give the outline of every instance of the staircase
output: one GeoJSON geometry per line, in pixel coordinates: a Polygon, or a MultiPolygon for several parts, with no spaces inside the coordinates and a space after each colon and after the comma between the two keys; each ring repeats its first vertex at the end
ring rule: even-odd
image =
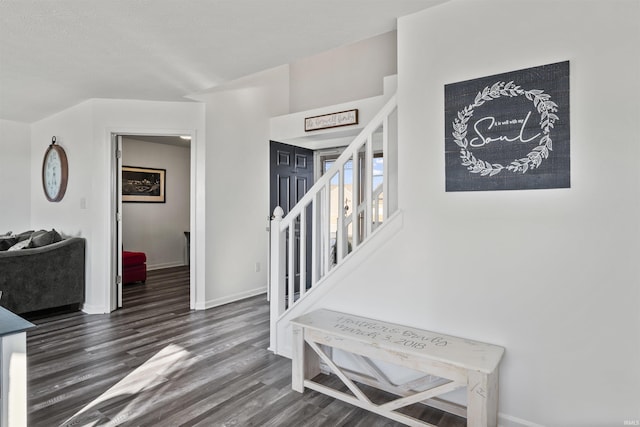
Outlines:
{"type": "Polygon", "coordinates": [[[397,102],[395,94],[355,138],[325,174],[313,185],[302,199],[283,218],[283,211],[279,206],[274,210],[271,225],[271,250],[270,283],[271,326],[270,349],[277,354],[289,353],[283,347],[284,337],[279,337],[279,324],[297,307],[317,293],[317,289],[327,285],[338,270],[343,269],[351,258],[364,248],[364,244],[378,234],[397,209],[397,102]]]}

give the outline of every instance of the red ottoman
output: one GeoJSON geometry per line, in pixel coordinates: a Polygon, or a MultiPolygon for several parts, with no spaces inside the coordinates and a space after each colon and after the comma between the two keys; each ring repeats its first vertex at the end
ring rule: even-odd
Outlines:
{"type": "Polygon", "coordinates": [[[137,282],[145,282],[147,274],[146,265],[146,254],[142,252],[137,252],[123,251],[123,284],[137,282]]]}

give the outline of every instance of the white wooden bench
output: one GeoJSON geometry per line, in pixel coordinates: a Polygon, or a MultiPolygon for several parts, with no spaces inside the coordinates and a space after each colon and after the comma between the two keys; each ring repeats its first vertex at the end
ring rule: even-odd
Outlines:
{"type": "Polygon", "coordinates": [[[396,411],[400,408],[419,402],[449,410],[446,406],[436,404],[438,396],[462,387],[467,389],[467,411],[451,411],[467,417],[467,426],[496,426],[498,403],[498,369],[505,348],[493,345],[323,309],[306,314],[291,321],[293,330],[292,367],[292,389],[302,393],[306,387],[336,398],[410,426],[429,426],[430,424],[396,411]],[[425,374],[424,379],[397,385],[387,378],[371,359],[406,367],[425,374]],[[312,380],[320,373],[321,359],[343,382],[353,394],[344,393],[312,380]],[[390,391],[402,397],[380,405],[373,403],[360,389],[355,381],[390,391]],[[360,373],[337,366],[330,355],[331,349],[339,349],[352,354],[363,363],[360,373]],[[433,376],[440,377],[440,381],[433,382],[433,376]]]}

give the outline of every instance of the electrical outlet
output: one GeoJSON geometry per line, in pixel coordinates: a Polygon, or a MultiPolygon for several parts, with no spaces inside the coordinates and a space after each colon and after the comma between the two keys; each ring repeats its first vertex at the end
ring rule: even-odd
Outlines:
{"type": "Polygon", "coordinates": [[[255,265],[255,272],[260,272],[260,267],[261,267],[259,262],[256,262],[255,265]]]}

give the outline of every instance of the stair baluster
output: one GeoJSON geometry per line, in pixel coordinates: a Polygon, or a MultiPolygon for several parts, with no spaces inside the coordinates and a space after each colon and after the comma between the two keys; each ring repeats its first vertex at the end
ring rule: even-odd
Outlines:
{"type": "Polygon", "coordinates": [[[311,290],[318,285],[351,253],[357,249],[396,208],[397,177],[390,176],[398,171],[394,169],[397,138],[395,124],[397,120],[397,101],[394,95],[336,160],[334,164],[309,190],[283,219],[283,209],[276,207],[271,224],[271,243],[270,293],[271,315],[271,349],[277,351],[276,321],[289,309],[301,299],[309,296],[311,290]],[[374,160],[381,157],[383,161],[382,183],[378,174],[374,180],[374,160]],[[347,185],[351,185],[351,212],[345,212],[347,185]],[[307,265],[307,241],[311,240],[311,265],[307,265]],[[306,223],[311,220],[311,236],[307,235],[306,223]],[[334,237],[331,226],[335,219],[336,231],[334,237]],[[352,175],[347,179],[349,161],[352,175]],[[337,217],[331,218],[331,212],[337,213],[337,217]]]}

